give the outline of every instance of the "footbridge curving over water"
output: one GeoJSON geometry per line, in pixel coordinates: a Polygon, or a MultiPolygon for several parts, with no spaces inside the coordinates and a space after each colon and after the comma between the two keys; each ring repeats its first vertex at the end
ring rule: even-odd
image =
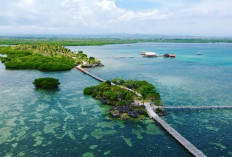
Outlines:
{"type": "Polygon", "coordinates": [[[185,148],[192,154],[197,157],[206,157],[206,155],[204,154],[191,143],[180,134],[165,121],[158,116],[154,111],[153,109],[154,109],[151,105],[150,103],[145,103],[144,105],[146,108],[148,115],[162,126],[169,134],[173,137],[185,148]]]}
{"type": "MultiPolygon", "coordinates": [[[[197,157],[206,157],[206,155],[198,149],[191,143],[181,135],[165,121],[158,116],[155,112],[154,109],[158,107],[156,107],[150,103],[146,102],[148,103],[144,103],[144,105],[149,116],[149,117],[153,119],[159,124],[174,138],[186,149],[193,155],[197,157]]],[[[97,76],[90,73],[79,65],[80,66],[76,66],[77,69],[81,71],[87,75],[88,75],[93,78],[101,82],[107,81],[103,79],[98,77],[97,76]]],[[[119,86],[120,87],[124,89],[128,90],[135,93],[136,95],[141,96],[140,94],[133,90],[125,87],[119,86]]],[[[166,107],[161,107],[164,108],[166,107]]]]}

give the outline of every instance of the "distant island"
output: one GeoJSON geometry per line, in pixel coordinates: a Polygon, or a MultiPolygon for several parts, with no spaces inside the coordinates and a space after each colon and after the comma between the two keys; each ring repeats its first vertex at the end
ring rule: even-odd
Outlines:
{"type": "Polygon", "coordinates": [[[6,57],[0,56],[1,61],[4,63],[7,69],[32,69],[44,71],[56,71],[69,70],[73,68],[76,64],[81,64],[81,65],[89,67],[102,66],[101,62],[93,57],[89,57],[81,51],[77,53],[74,52],[69,49],[68,49],[61,45],[53,45],[46,43],[48,44],[22,44],[10,46],[1,46],[0,49],[0,54],[2,54],[6,55],[6,57]]]}
{"type": "Polygon", "coordinates": [[[155,38],[149,37],[143,38],[138,37],[126,38],[127,37],[121,38],[74,38],[54,37],[48,37],[50,38],[44,37],[37,37],[39,38],[33,37],[0,37],[0,45],[17,45],[21,44],[25,45],[32,44],[47,44],[52,45],[73,46],[90,46],[99,45],[120,44],[140,43],[147,42],[152,42],[173,43],[232,43],[232,39],[230,38],[200,38],[192,37],[182,38],[174,37],[170,38],[160,37],[155,38]]]}
{"type": "MultiPolygon", "coordinates": [[[[86,95],[90,95],[96,99],[100,100],[103,104],[114,106],[113,108],[109,110],[110,114],[114,117],[120,117],[124,119],[124,120],[130,117],[134,118],[138,118],[139,116],[140,115],[147,114],[143,105],[145,101],[152,101],[156,106],[160,106],[160,95],[157,91],[153,85],[145,81],[130,80],[116,79],[115,79],[111,81],[106,81],[96,86],[94,86],[88,87],[84,89],[84,94],[86,95]]],[[[160,114],[163,112],[158,110],[156,111],[160,114]]]]}

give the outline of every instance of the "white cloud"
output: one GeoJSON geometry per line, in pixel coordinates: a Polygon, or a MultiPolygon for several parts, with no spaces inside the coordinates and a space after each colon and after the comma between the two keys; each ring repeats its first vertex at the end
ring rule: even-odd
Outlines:
{"type": "Polygon", "coordinates": [[[159,4],[157,7],[149,8],[137,11],[125,7],[120,8],[116,5],[115,0],[12,0],[10,1],[0,0],[0,33],[45,33],[64,33],[73,34],[96,33],[138,33],[161,34],[199,35],[232,35],[232,28],[228,26],[232,24],[232,0],[200,0],[196,1],[182,0],[171,1],[169,0],[140,0],[149,3],[159,4]]]}
{"type": "Polygon", "coordinates": [[[102,9],[108,11],[110,11],[114,9],[118,9],[115,4],[114,1],[107,0],[103,0],[101,1],[97,1],[96,4],[102,9]]]}

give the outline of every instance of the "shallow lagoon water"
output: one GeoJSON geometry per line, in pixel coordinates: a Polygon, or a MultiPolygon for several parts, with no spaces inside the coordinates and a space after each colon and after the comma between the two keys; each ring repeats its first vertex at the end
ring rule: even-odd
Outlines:
{"type": "MultiPolygon", "coordinates": [[[[189,154],[153,121],[147,118],[142,118],[138,120],[121,121],[111,119],[107,111],[109,107],[103,105],[98,101],[83,95],[82,91],[85,87],[98,84],[98,82],[74,69],[66,72],[57,72],[47,73],[31,70],[5,70],[4,64],[0,64],[0,151],[0,156],[89,156],[189,156],[189,154]],[[32,81],[38,77],[49,77],[59,78],[61,83],[60,90],[50,91],[37,90],[32,86],[32,81]]],[[[93,73],[105,79],[120,78],[146,80],[155,85],[159,91],[165,105],[232,105],[232,100],[231,96],[232,90],[232,44],[183,44],[161,43],[138,43],[128,47],[124,45],[91,46],[85,47],[68,47],[74,50],[82,50],[86,53],[102,60],[105,67],[89,69],[93,73]],[[139,55],[141,50],[150,51],[155,51],[160,54],[167,53],[173,53],[177,54],[177,59],[151,58],[143,58],[139,55]],[[202,57],[194,54],[199,51],[203,52],[202,57]],[[112,58],[114,57],[137,57],[135,58],[112,58]]],[[[185,112],[168,112],[168,114],[164,119],[168,122],[178,131],[198,148],[202,150],[208,156],[232,156],[232,148],[230,144],[232,141],[231,134],[232,110],[223,110],[215,111],[185,112]]]]}

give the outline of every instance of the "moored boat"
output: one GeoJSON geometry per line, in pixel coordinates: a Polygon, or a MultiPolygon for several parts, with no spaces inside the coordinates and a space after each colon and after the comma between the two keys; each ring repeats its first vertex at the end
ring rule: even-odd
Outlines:
{"type": "Polygon", "coordinates": [[[201,52],[197,52],[196,55],[202,55],[202,53],[201,52]]]}
{"type": "Polygon", "coordinates": [[[171,58],[175,58],[177,56],[174,54],[170,54],[169,57],[171,58]]]}
{"type": "Polygon", "coordinates": [[[170,57],[170,55],[168,54],[164,54],[163,57],[170,57]]]}

